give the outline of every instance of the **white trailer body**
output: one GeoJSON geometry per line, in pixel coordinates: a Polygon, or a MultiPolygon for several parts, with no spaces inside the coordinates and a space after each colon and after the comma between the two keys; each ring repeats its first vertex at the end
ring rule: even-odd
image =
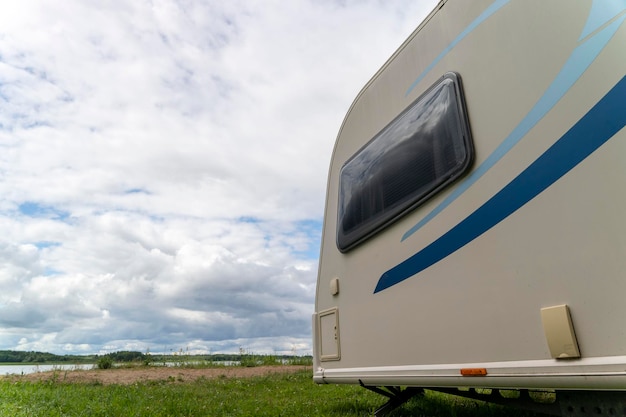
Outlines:
{"type": "Polygon", "coordinates": [[[626,390],[626,65],[626,0],[443,0],[358,94],[341,126],[330,165],[313,327],[314,337],[314,380],[319,383],[358,383],[368,386],[468,387],[574,390],[626,390]]]}

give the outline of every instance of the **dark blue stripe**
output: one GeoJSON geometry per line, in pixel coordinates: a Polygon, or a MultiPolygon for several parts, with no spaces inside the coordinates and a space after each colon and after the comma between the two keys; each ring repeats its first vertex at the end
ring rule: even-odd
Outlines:
{"type": "Polygon", "coordinates": [[[550,148],[492,198],[456,226],[419,252],[383,274],[377,284],[374,293],[379,292],[415,275],[463,247],[499,223],[539,194],[572,169],[612,137],[626,125],[626,77],[624,77],[581,119],[550,148]]]}

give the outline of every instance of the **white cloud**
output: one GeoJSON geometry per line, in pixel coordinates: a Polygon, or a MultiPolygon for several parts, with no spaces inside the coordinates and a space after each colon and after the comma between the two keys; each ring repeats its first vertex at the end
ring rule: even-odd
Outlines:
{"type": "Polygon", "coordinates": [[[230,1],[159,0],[132,2],[64,2],[62,7],[42,0],[27,0],[0,5],[0,286],[0,348],[84,353],[126,349],[147,350],[237,351],[241,347],[257,352],[310,352],[310,329],[327,169],[336,133],[353,97],[434,5],[434,1],[230,1]]]}

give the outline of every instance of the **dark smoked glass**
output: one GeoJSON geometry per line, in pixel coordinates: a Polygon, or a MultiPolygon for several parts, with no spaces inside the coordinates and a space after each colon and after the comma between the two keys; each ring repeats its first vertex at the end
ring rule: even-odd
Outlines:
{"type": "Polygon", "coordinates": [[[403,214],[418,206],[435,193],[458,177],[469,168],[473,153],[468,124],[463,101],[460,80],[456,74],[448,73],[397,118],[388,125],[350,159],[341,169],[337,241],[340,250],[345,251],[399,218],[403,214]]]}

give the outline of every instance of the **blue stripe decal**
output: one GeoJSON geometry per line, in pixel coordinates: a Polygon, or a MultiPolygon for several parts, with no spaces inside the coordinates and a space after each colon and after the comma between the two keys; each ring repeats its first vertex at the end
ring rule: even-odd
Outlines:
{"type": "Polygon", "coordinates": [[[445,48],[417,78],[409,87],[404,97],[408,96],[415,87],[438,62],[472,31],[481,24],[494,13],[509,2],[511,0],[497,0],[486,9],[464,30],[445,48]]]}
{"type": "Polygon", "coordinates": [[[475,169],[436,207],[403,235],[402,242],[422,227],[454,201],[477,181],[519,142],[560,100],[596,58],[613,36],[623,22],[626,16],[623,16],[577,47],[572,53],[552,83],[534,106],[524,118],[513,130],[505,140],[475,169]]]}
{"type": "Polygon", "coordinates": [[[588,36],[596,30],[626,9],[626,0],[594,0],[591,9],[587,22],[580,36],[579,41],[588,36]]]}
{"type": "Polygon", "coordinates": [[[626,75],[581,119],[543,154],[499,192],[474,212],[442,236],[419,252],[382,275],[373,293],[382,291],[415,275],[453,253],[489,230],[523,206],[576,166],[626,126],[626,75]]]}

